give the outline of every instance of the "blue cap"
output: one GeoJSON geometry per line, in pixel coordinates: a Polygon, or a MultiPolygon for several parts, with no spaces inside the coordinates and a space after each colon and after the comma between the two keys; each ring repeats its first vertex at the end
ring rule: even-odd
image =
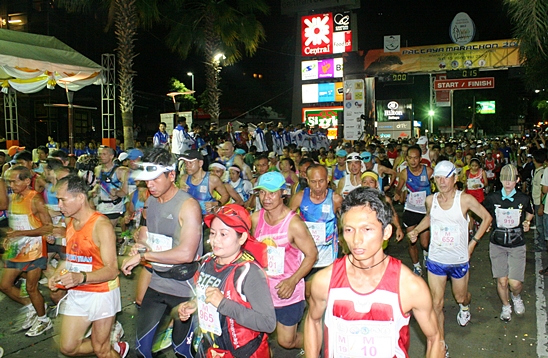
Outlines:
{"type": "Polygon", "coordinates": [[[262,189],[271,192],[273,192],[287,188],[286,187],[286,182],[284,177],[281,173],[273,171],[275,172],[268,172],[260,176],[257,184],[254,189],[257,190],[262,189]]]}
{"type": "Polygon", "coordinates": [[[343,149],[339,150],[336,152],[336,156],[339,157],[346,157],[348,153],[347,154],[346,150],[341,150],[343,149]]]}
{"type": "Polygon", "coordinates": [[[237,148],[234,152],[239,155],[243,155],[247,152],[243,149],[239,148],[237,148]]]}
{"type": "Polygon", "coordinates": [[[370,152],[366,151],[365,151],[361,153],[360,154],[361,159],[362,157],[363,162],[367,163],[371,161],[372,156],[370,152]]]}
{"type": "Polygon", "coordinates": [[[141,150],[137,149],[133,149],[129,151],[127,159],[131,160],[135,160],[139,158],[143,157],[143,153],[141,150]]]}

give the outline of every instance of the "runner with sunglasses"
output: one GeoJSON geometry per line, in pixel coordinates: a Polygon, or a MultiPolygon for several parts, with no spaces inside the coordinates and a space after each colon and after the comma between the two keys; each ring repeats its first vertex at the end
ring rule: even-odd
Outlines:
{"type": "MultiPolygon", "coordinates": [[[[201,236],[202,215],[199,203],[187,193],[177,188],[174,183],[176,178],[175,167],[172,156],[167,150],[157,147],[144,156],[143,161],[135,172],[135,179],[146,181],[151,196],[146,201],[143,217],[147,220],[139,229],[139,244],[134,245],[129,258],[125,259],[121,267],[124,274],[129,275],[133,269],[143,261],[150,262],[153,270],[151,280],[137,316],[136,329],[137,342],[136,347],[138,355],[148,358],[152,357],[152,344],[159,322],[181,303],[189,300],[193,295],[192,278],[182,274],[185,270],[191,270],[195,262],[201,255],[203,250],[201,236]]],[[[190,329],[190,322],[175,320],[173,327],[173,346],[176,354],[189,356],[188,346],[185,339],[190,329]]]]}
{"type": "Polygon", "coordinates": [[[228,356],[260,358],[270,357],[267,335],[276,328],[276,318],[272,301],[269,295],[264,296],[268,289],[266,276],[251,254],[241,248],[250,237],[251,221],[249,213],[241,206],[236,204],[230,204],[221,208],[217,213],[208,215],[203,220],[210,229],[209,239],[213,250],[213,255],[206,259],[195,278],[197,296],[195,300],[184,302],[178,307],[179,318],[184,321],[188,320],[193,313],[198,311],[199,329],[196,333],[200,340],[196,357],[215,356],[214,352],[221,355],[228,352],[228,356]]]}

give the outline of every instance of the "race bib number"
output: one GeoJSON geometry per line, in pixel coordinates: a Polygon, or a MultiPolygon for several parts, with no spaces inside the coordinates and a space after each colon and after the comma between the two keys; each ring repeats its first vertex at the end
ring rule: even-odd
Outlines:
{"type": "Polygon", "coordinates": [[[496,208],[495,212],[497,224],[498,228],[504,228],[508,229],[518,227],[520,223],[521,210],[517,209],[508,209],[496,208]]]}
{"type": "Polygon", "coordinates": [[[198,308],[199,325],[202,330],[214,333],[215,335],[220,336],[222,333],[220,321],[219,314],[216,307],[209,303],[205,303],[206,296],[205,293],[205,289],[197,285],[196,289],[198,308]]]}
{"type": "Polygon", "coordinates": [[[488,179],[492,179],[495,178],[495,175],[492,170],[486,170],[486,175],[488,179]]]}
{"type": "Polygon", "coordinates": [[[334,317],[335,328],[334,357],[354,358],[373,357],[394,357],[395,353],[396,335],[394,322],[368,321],[363,320],[353,321],[347,321],[337,317],[334,317]]]}
{"type": "Polygon", "coordinates": [[[83,272],[92,272],[92,264],[88,264],[78,263],[67,261],[66,264],[65,268],[70,272],[76,272],[74,273],[83,272]]]}
{"type": "Polygon", "coordinates": [[[306,224],[313,239],[316,245],[316,246],[325,245],[326,243],[326,228],[325,223],[321,223],[311,222],[306,221],[305,224],[306,224]]]}
{"type": "Polygon", "coordinates": [[[203,185],[202,184],[199,188],[199,192],[202,193],[207,193],[207,186],[203,185]]]}
{"type": "Polygon", "coordinates": [[[268,246],[267,249],[268,264],[268,268],[266,271],[267,275],[272,276],[276,276],[280,275],[284,273],[285,249],[286,248],[280,247],[276,247],[268,246]]]}
{"type": "Polygon", "coordinates": [[[447,247],[453,247],[456,245],[456,241],[459,237],[460,231],[458,225],[448,225],[439,223],[435,223],[431,226],[432,232],[432,243],[438,246],[447,247]]]}
{"type": "MultiPolygon", "coordinates": [[[[8,260],[23,262],[36,260],[42,257],[42,237],[40,236],[33,237],[27,236],[22,236],[10,240],[7,256],[8,260]]],[[[27,215],[15,214],[9,214],[9,227],[15,231],[30,230],[32,229],[27,215]]]]}
{"type": "Polygon", "coordinates": [[[410,192],[407,197],[408,203],[413,206],[417,206],[421,207],[425,206],[426,195],[426,191],[421,191],[417,192],[410,192]]]}
{"type": "Polygon", "coordinates": [[[148,232],[147,239],[146,243],[150,248],[152,252],[159,252],[166,251],[172,249],[172,238],[164,235],[148,232]]]}
{"type": "Polygon", "coordinates": [[[469,190],[480,189],[484,187],[483,183],[482,183],[480,178],[470,178],[468,179],[467,180],[467,187],[469,190]]]}

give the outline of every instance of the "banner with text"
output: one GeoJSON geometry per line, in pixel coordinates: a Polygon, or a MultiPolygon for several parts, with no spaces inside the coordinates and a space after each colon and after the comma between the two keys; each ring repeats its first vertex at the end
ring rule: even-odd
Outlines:
{"type": "Polygon", "coordinates": [[[364,129],[363,128],[364,122],[361,116],[365,114],[365,85],[363,79],[357,79],[351,80],[344,81],[344,138],[347,140],[358,140],[362,134],[364,129]]]}

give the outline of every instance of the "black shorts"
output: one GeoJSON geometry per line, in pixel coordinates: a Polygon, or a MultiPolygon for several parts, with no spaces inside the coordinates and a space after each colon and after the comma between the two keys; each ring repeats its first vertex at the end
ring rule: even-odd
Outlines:
{"type": "Polygon", "coordinates": [[[110,213],[108,214],[103,214],[110,220],[114,220],[120,218],[122,215],[122,213],[110,213]]]}
{"type": "Polygon", "coordinates": [[[45,270],[47,266],[47,257],[43,257],[36,260],[27,262],[20,262],[6,261],[5,266],[6,268],[11,269],[15,269],[24,272],[28,272],[38,268],[42,269],[40,270],[45,270]]]}
{"type": "Polygon", "coordinates": [[[408,211],[404,210],[402,218],[403,224],[405,228],[406,228],[418,225],[425,216],[427,214],[422,214],[410,211],[408,211]]]}

